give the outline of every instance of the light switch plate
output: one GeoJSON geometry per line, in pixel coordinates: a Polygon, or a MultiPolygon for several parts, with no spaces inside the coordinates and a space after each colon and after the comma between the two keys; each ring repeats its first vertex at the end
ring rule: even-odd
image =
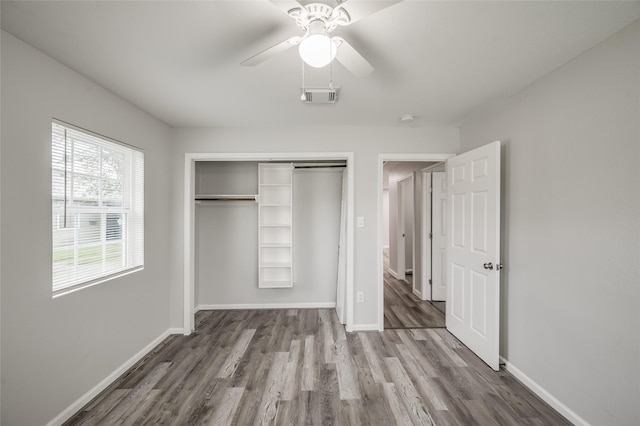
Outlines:
{"type": "Polygon", "coordinates": [[[357,217],[357,224],[356,222],[357,227],[363,227],[365,226],[365,222],[364,217],[357,217]]]}

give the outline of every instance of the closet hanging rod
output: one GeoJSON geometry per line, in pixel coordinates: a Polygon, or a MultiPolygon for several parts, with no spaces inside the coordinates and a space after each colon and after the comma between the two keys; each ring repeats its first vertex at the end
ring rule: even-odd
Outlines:
{"type": "Polygon", "coordinates": [[[247,200],[256,201],[257,195],[195,195],[195,201],[245,201],[247,200]]]}
{"type": "Polygon", "coordinates": [[[299,169],[322,168],[345,168],[347,164],[341,163],[294,163],[294,168],[299,169]]]}

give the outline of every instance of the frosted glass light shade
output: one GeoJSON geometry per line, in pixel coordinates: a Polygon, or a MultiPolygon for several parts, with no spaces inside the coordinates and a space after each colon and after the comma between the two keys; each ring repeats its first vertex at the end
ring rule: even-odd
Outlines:
{"type": "Polygon", "coordinates": [[[337,52],[337,43],[331,38],[326,35],[317,33],[315,34],[310,34],[301,41],[299,45],[299,52],[301,57],[305,63],[312,67],[319,68],[326,66],[334,60],[337,52]]]}

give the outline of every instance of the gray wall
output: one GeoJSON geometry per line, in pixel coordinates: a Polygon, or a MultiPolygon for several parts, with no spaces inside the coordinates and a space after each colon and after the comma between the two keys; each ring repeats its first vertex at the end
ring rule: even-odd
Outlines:
{"type": "MultiPolygon", "coordinates": [[[[196,250],[195,269],[196,306],[207,305],[314,304],[336,303],[337,268],[342,182],[342,169],[310,169],[293,171],[294,227],[294,287],[285,289],[258,289],[258,205],[253,201],[224,201],[204,203],[196,208],[195,243],[196,250]]],[[[205,168],[200,168],[202,178],[196,177],[202,188],[207,187],[212,190],[207,193],[218,193],[253,194],[257,192],[257,163],[209,162],[205,168]],[[218,186],[212,189],[209,182],[214,178],[218,186]],[[235,185],[235,190],[227,191],[235,185]]]]}
{"type": "Polygon", "coordinates": [[[180,328],[183,323],[183,256],[184,174],[185,152],[204,153],[208,152],[229,153],[302,152],[354,152],[354,179],[355,197],[354,216],[365,216],[365,228],[354,228],[354,291],[365,291],[365,302],[355,305],[354,317],[356,326],[377,326],[378,320],[377,291],[377,268],[372,264],[378,255],[378,216],[382,214],[378,206],[378,195],[375,189],[378,180],[377,159],[379,153],[458,153],[458,130],[452,127],[438,128],[385,128],[339,127],[295,128],[250,128],[180,129],[175,130],[173,150],[173,164],[174,176],[172,196],[173,232],[171,286],[171,325],[180,328]]]}
{"type": "Polygon", "coordinates": [[[2,131],[1,179],[2,327],[2,422],[7,425],[44,425],[169,328],[168,307],[169,242],[170,136],[168,127],[7,33],[2,31],[1,49],[2,71],[1,81],[2,131]],[[51,122],[52,116],[145,149],[145,270],[53,299],[51,287],[51,122]]]}
{"type": "Polygon", "coordinates": [[[495,140],[504,141],[503,212],[503,269],[502,356],[592,425],[640,425],[640,373],[640,275],[639,271],[640,213],[640,22],[636,23],[503,103],[481,112],[465,122],[461,129],[462,152],[495,140]]]}

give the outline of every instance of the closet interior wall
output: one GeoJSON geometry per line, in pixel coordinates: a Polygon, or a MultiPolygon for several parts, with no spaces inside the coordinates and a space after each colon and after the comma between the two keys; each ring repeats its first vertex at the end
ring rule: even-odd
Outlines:
{"type": "MultiPolygon", "coordinates": [[[[258,287],[258,205],[253,199],[243,200],[221,200],[197,202],[195,212],[195,309],[283,307],[334,307],[336,300],[336,292],[343,169],[312,168],[308,169],[295,169],[293,173],[293,221],[294,225],[293,246],[294,283],[292,288],[277,288],[271,289],[258,287]]],[[[258,194],[258,162],[220,161],[197,161],[195,172],[195,196],[232,195],[252,196],[258,194]]]]}

